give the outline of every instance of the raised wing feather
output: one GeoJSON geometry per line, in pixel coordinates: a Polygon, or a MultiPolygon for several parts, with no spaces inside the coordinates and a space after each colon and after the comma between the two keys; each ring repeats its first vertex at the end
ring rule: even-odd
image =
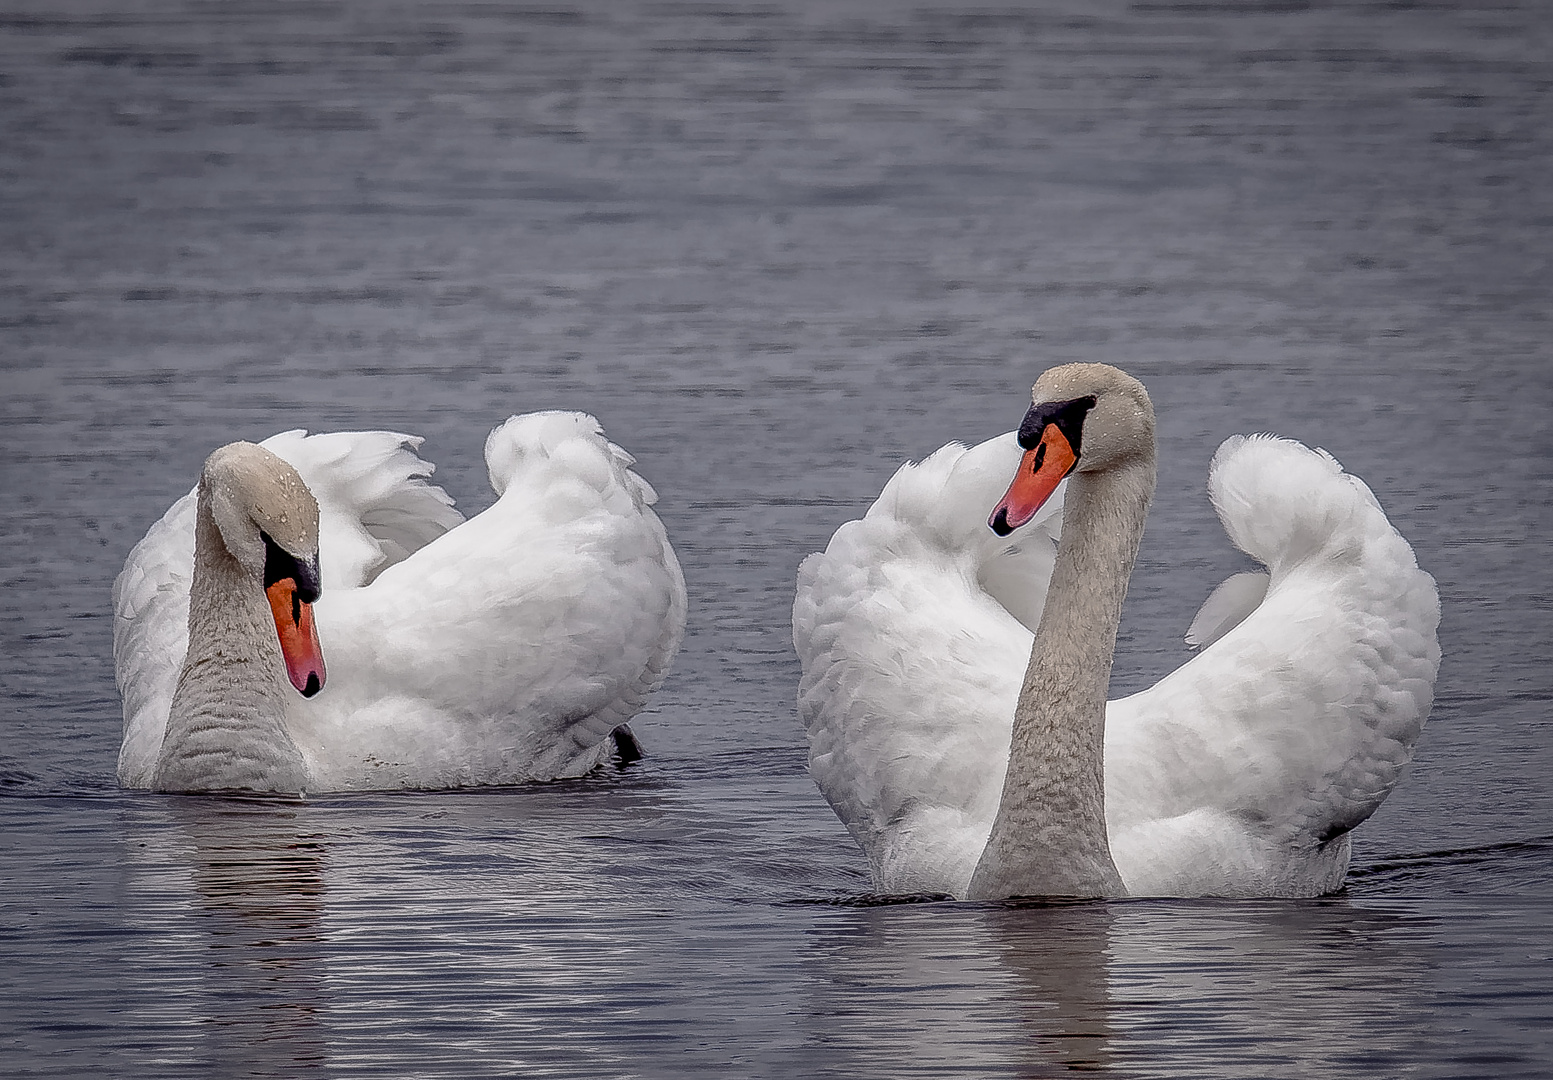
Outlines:
{"type": "Polygon", "coordinates": [[[493,506],[378,576],[369,587],[325,593],[317,608],[322,645],[332,665],[328,693],[314,702],[296,702],[287,724],[329,788],[376,787],[440,787],[552,778],[585,772],[609,750],[609,734],[637,711],[666,674],[683,634],[686,601],[682,574],[661,524],[649,510],[653,490],[629,469],[631,457],[605,439],[595,419],[578,413],[542,413],[514,418],[491,434],[486,457],[499,498],[493,506]]]}
{"type": "Polygon", "coordinates": [[[1210,645],[1245,619],[1265,598],[1270,577],[1264,572],[1247,572],[1233,575],[1218,586],[1203,604],[1186,632],[1185,643],[1199,649],[1210,645]]]}
{"type": "Polygon", "coordinates": [[[328,433],[308,436],[304,430],[292,430],[267,438],[262,444],[295,467],[320,504],[320,560],[325,590],[369,584],[381,570],[402,560],[465,520],[445,491],[428,481],[436,466],[418,457],[421,437],[383,431],[328,433]]]}
{"type": "Polygon", "coordinates": [[[869,857],[875,888],[886,893],[962,893],[985,842],[1001,791],[1013,713],[1032,636],[1009,609],[1038,618],[1051,569],[1061,498],[1007,540],[998,540],[984,524],[1018,462],[1020,452],[1010,434],[967,451],[954,444],[896,474],[864,519],[841,526],[824,553],[809,556],[800,568],[793,618],[794,641],[804,669],[797,705],[809,737],[811,776],[869,857]]]}
{"type": "Polygon", "coordinates": [[[1439,662],[1437,590],[1362,482],[1344,473],[1331,457],[1287,440],[1263,436],[1225,442],[1210,471],[1210,494],[1233,541],[1268,567],[1271,581],[1260,605],[1206,650],[1153,687],[1108,706],[1106,749],[1107,807],[1113,855],[1131,893],[1240,893],[1318,894],[1338,886],[1348,863],[1347,831],[1371,815],[1398,780],[1428,713],[1439,662]]]}

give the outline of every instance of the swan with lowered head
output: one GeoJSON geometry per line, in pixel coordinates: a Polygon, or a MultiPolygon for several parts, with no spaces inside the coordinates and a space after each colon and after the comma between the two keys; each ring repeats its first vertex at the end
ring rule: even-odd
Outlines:
{"type": "Polygon", "coordinates": [[[794,611],[794,639],[803,667],[798,706],[809,736],[811,775],[867,855],[876,891],[990,898],[1023,895],[1318,895],[1339,888],[1348,865],[1351,830],[1374,812],[1398,780],[1429,710],[1439,659],[1437,590],[1365,486],[1324,453],[1270,436],[1229,439],[1210,467],[1209,492],[1233,542],[1268,566],[1268,576],[1237,576],[1210,597],[1188,635],[1203,651],[1148,690],[1107,704],[1105,696],[1123,600],[1155,482],[1154,411],[1142,384],[1112,367],[1082,363],[1043,373],[1020,431],[967,450],[952,445],[896,474],[864,519],[842,525],[827,548],[801,565],[794,611]]]}
{"type": "Polygon", "coordinates": [[[391,432],[283,433],[260,444],[234,443],[209,456],[196,489],[173,506],[132,551],[115,584],[115,667],[126,719],[118,773],[122,786],[171,791],[313,792],[474,786],[581,775],[615,751],[637,752],[627,722],[666,675],[683,633],[687,603],[681,569],[652,506],[657,496],[589,415],[550,411],[514,417],[493,431],[485,447],[495,504],[466,521],[443,491],[425,480],[434,467],[414,453],[421,440],[391,432]]]}

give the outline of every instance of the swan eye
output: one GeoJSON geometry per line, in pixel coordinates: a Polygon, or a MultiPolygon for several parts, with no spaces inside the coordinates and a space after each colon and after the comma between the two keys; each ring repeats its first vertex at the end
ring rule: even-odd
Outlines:
{"type": "Polygon", "coordinates": [[[1097,400],[1093,394],[1074,399],[1033,404],[1027,412],[1018,431],[1018,443],[1023,449],[1032,450],[1041,445],[1043,432],[1048,425],[1055,423],[1077,456],[1080,452],[1083,422],[1097,400]]]}
{"type": "Polygon", "coordinates": [[[312,603],[318,600],[321,591],[320,576],[315,559],[299,560],[280,546],[265,532],[261,530],[260,534],[265,547],[265,564],[263,576],[263,586],[266,591],[277,582],[289,579],[296,583],[295,603],[312,603]]]}

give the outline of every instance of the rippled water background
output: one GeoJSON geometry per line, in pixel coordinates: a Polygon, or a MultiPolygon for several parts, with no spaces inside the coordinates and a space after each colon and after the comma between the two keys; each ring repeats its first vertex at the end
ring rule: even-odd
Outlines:
{"type": "Polygon", "coordinates": [[[71,3],[0,2],[0,916],[0,1071],[9,1076],[935,1076],[1545,1076],[1553,1067],[1553,793],[1549,281],[1553,279],[1553,16],[1543,4],[1143,2],[1006,5],[844,3],[71,3]],[[1115,690],[1142,687],[1183,660],[1182,632],[1210,587],[1240,568],[1202,493],[1208,456],[1229,433],[1269,429],[1326,447],[1368,481],[1441,586],[1443,662],[1435,711],[1409,778],[1358,836],[1349,889],[1321,902],[1131,902],[1061,906],[864,903],[866,865],[805,775],[787,620],[796,563],[866,505],[901,460],[1012,428],[1040,369],[1067,360],[1115,361],[1147,381],[1160,411],[1161,482],[1124,621],[1115,690]],[[636,725],[650,756],[625,771],[528,789],[261,802],[119,793],[112,780],[120,723],[111,667],[110,583],[129,548],[221,442],[295,427],[416,431],[461,506],[485,506],[481,441],[508,413],[556,406],[592,410],[656,485],[692,591],[691,630],[675,673],[636,725]]]}

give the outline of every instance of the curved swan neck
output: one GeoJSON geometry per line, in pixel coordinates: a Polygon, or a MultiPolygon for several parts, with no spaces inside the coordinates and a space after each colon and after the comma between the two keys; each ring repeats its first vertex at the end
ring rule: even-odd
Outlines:
{"type": "Polygon", "coordinates": [[[1060,548],[1014,719],[1008,765],[998,813],[967,893],[972,899],[1026,895],[1083,896],[1124,895],[1125,890],[1110,855],[1105,819],[1103,743],[1107,691],[1122,607],[1154,485],[1155,465],[1152,454],[1110,470],[1075,474],[1069,482],[1060,548]]]}
{"type": "Polygon", "coordinates": [[[163,791],[228,790],[299,792],[305,788],[306,764],[284,725],[286,702],[282,680],[283,662],[267,600],[259,583],[228,550],[213,517],[203,480],[198,498],[194,570],[190,588],[189,643],[171,705],[167,728],[150,786],[163,791]]]}

